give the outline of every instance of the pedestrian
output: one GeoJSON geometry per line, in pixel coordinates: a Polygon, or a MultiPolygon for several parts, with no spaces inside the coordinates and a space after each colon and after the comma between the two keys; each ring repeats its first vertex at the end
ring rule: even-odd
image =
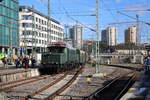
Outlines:
{"type": "Polygon", "coordinates": [[[150,57],[149,54],[146,60],[146,64],[145,69],[146,74],[149,74],[150,72],[150,57]]]}
{"type": "Polygon", "coordinates": [[[24,59],[25,58],[21,57],[21,63],[22,69],[24,66],[24,59]]]}
{"type": "Polygon", "coordinates": [[[17,58],[16,61],[16,68],[19,68],[21,64],[20,58],[17,58]]]}
{"type": "Polygon", "coordinates": [[[5,58],[4,56],[3,61],[4,68],[7,68],[7,61],[8,61],[6,56],[5,58]]]}
{"type": "Polygon", "coordinates": [[[35,57],[32,57],[31,61],[33,69],[35,67],[35,63],[36,63],[35,57]]]}
{"type": "Polygon", "coordinates": [[[25,69],[29,68],[29,58],[27,57],[24,58],[25,65],[25,69]]]}

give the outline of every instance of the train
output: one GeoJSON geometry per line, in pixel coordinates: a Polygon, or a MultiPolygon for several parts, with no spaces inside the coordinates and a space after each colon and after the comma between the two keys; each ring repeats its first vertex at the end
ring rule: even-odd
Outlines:
{"type": "Polygon", "coordinates": [[[52,43],[51,46],[47,47],[48,48],[47,52],[43,53],[42,56],[41,63],[44,69],[46,69],[46,71],[50,72],[54,72],[56,73],[64,71],[74,69],[72,68],[80,67],[84,65],[85,65],[88,60],[88,54],[84,51],[77,49],[70,47],[72,46],[67,46],[67,44],[62,42],[55,42],[57,43],[52,43]]]}

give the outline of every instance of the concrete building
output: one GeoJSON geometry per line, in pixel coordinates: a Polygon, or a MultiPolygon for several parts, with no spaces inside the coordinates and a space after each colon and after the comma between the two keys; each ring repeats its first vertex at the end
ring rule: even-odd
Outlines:
{"type": "Polygon", "coordinates": [[[19,18],[18,16],[19,4],[18,0],[2,0],[4,1],[0,2],[0,53],[5,53],[9,55],[10,56],[17,54],[18,49],[17,49],[19,45],[19,41],[18,34],[19,34],[18,30],[19,22],[18,23],[19,18]]]}
{"type": "Polygon", "coordinates": [[[63,34],[64,36],[63,29],[64,29],[62,25],[57,21],[51,18],[48,24],[48,17],[38,11],[34,9],[34,11],[31,7],[25,6],[20,6],[19,8],[19,12],[20,28],[20,32],[19,30],[20,36],[20,46],[23,48],[27,48],[27,52],[26,49],[22,49],[21,48],[22,52],[29,54],[28,55],[32,53],[32,50],[39,53],[45,51],[47,46],[50,45],[50,42],[58,42],[63,41],[63,34]],[[48,29],[52,31],[49,31],[48,33],[48,29]],[[50,25],[51,23],[51,27],[50,25]]]}
{"type": "Polygon", "coordinates": [[[82,34],[83,36],[82,26],[78,25],[75,25],[75,27],[74,25],[72,29],[71,27],[69,31],[70,35],[70,39],[71,38],[73,42],[73,46],[76,48],[81,49],[82,47],[83,42],[83,38],[82,34]]]}
{"type": "Polygon", "coordinates": [[[106,30],[102,30],[101,35],[101,41],[105,43],[106,45],[107,43],[107,36],[106,38],[107,34],[106,36],[106,30]]]}
{"type": "Polygon", "coordinates": [[[125,42],[129,42],[136,43],[137,45],[138,42],[136,32],[136,27],[134,25],[133,27],[129,27],[129,28],[125,30],[125,42]]]}
{"type": "Polygon", "coordinates": [[[117,45],[117,28],[115,27],[108,27],[106,30],[106,37],[107,45],[112,46],[117,45]]]}

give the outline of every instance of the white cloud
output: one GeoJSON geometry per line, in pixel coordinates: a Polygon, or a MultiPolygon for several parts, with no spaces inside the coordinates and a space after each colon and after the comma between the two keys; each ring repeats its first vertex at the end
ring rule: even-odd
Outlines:
{"type": "Polygon", "coordinates": [[[123,0],[116,0],[117,3],[119,3],[123,0]]]}

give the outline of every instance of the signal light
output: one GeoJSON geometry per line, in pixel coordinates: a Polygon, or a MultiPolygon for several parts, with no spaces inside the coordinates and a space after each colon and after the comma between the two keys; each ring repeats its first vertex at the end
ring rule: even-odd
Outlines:
{"type": "Polygon", "coordinates": [[[0,0],[1,3],[3,0],[0,0]]]}

